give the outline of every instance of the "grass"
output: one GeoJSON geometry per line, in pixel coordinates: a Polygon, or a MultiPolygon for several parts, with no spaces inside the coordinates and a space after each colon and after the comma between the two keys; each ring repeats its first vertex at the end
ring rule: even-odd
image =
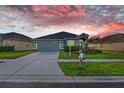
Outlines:
{"type": "Polygon", "coordinates": [[[87,54],[87,58],[92,59],[94,58],[99,59],[124,59],[124,52],[120,51],[104,51],[101,53],[91,54],[87,54]]]}
{"type": "Polygon", "coordinates": [[[21,51],[7,52],[0,52],[0,59],[13,59],[21,57],[29,54],[33,53],[33,50],[30,50],[26,51],[21,51]]]}
{"type": "Polygon", "coordinates": [[[80,68],[79,65],[79,63],[78,62],[72,63],[63,62],[59,62],[59,64],[61,68],[66,76],[124,76],[124,62],[88,62],[84,64],[84,68],[80,68]]]}
{"type": "MultiPolygon", "coordinates": [[[[120,51],[103,51],[102,53],[98,53],[90,54],[91,53],[86,54],[86,58],[91,59],[124,59],[124,52],[120,51]]],[[[59,57],[61,59],[78,59],[79,57],[79,55],[77,54],[71,54],[73,55],[69,56],[68,52],[61,51],[59,57]]]]}
{"type": "Polygon", "coordinates": [[[70,57],[68,52],[60,51],[59,58],[62,59],[75,59],[79,58],[79,55],[77,54],[71,54],[71,55],[70,57]]]}

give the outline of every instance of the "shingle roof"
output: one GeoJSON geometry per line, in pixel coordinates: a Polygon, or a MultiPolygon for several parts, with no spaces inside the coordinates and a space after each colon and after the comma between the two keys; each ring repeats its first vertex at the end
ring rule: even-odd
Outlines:
{"type": "Polygon", "coordinates": [[[38,40],[42,39],[40,40],[45,39],[60,39],[73,38],[77,38],[77,35],[75,34],[70,33],[66,32],[62,31],[64,32],[60,32],[48,35],[41,37],[35,39],[40,39],[38,40]]]}
{"type": "Polygon", "coordinates": [[[9,32],[11,33],[0,34],[0,38],[5,39],[12,39],[25,40],[31,40],[33,39],[29,37],[18,33],[13,32],[9,32]]]}
{"type": "Polygon", "coordinates": [[[118,33],[120,34],[116,34],[108,36],[105,37],[95,41],[95,43],[101,43],[114,42],[124,42],[124,34],[118,33]]]}

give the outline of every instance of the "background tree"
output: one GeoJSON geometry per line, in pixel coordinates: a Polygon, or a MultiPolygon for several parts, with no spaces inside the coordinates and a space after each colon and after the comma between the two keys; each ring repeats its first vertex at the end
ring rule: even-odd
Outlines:
{"type": "Polygon", "coordinates": [[[93,42],[99,39],[100,39],[99,35],[95,35],[95,36],[90,37],[89,42],[93,42]]]}

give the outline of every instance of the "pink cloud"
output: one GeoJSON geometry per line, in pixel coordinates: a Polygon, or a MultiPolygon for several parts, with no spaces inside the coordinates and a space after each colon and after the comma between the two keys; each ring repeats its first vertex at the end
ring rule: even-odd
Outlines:
{"type": "Polygon", "coordinates": [[[124,30],[124,23],[120,22],[111,22],[113,23],[105,24],[102,26],[104,27],[109,31],[113,31],[124,30]]]}
{"type": "MultiPolygon", "coordinates": [[[[21,21],[24,25],[28,23],[32,25],[32,27],[37,26],[43,28],[48,28],[55,27],[58,29],[65,28],[63,29],[71,31],[72,29],[76,31],[79,32],[85,31],[85,32],[98,34],[102,32],[106,32],[110,33],[111,32],[113,33],[122,30],[124,31],[124,24],[123,20],[121,23],[121,12],[123,8],[118,8],[120,7],[119,5],[117,9],[115,6],[109,6],[105,8],[105,6],[96,6],[90,7],[92,6],[71,5],[41,5],[25,6],[21,5],[21,6],[4,6],[6,14],[5,16],[4,15],[1,11],[0,15],[3,16],[12,21],[8,21],[1,23],[2,24],[8,24],[10,23],[15,25],[15,27],[19,27],[20,24],[16,24],[16,26],[13,21],[17,20],[17,22],[19,22],[21,21]],[[83,26],[87,26],[87,28],[85,29],[80,28],[83,26]],[[118,13],[120,16],[117,16],[118,13]],[[12,16],[16,15],[15,16],[15,17],[12,16]],[[119,18],[119,23],[118,21],[119,18]],[[119,10],[121,9],[121,11],[119,10]],[[114,7],[116,8],[113,8],[114,7]],[[25,22],[22,22],[23,21],[25,22]],[[69,28],[71,29],[68,29],[69,28]],[[76,30],[75,29],[76,27],[76,30]]],[[[13,27],[11,26],[10,26],[11,28],[13,27]]],[[[2,17],[1,18],[2,20],[2,17]]],[[[30,29],[30,26],[29,27],[30,29]]]]}

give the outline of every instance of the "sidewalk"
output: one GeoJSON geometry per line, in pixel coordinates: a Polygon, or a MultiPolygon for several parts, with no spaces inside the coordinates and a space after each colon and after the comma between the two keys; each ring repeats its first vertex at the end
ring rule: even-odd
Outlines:
{"type": "MultiPolygon", "coordinates": [[[[124,62],[124,59],[86,59],[85,62],[124,62]]],[[[58,59],[58,62],[79,62],[79,59],[58,59]]]]}
{"type": "Polygon", "coordinates": [[[9,62],[15,59],[0,59],[0,62],[9,62]]]}

